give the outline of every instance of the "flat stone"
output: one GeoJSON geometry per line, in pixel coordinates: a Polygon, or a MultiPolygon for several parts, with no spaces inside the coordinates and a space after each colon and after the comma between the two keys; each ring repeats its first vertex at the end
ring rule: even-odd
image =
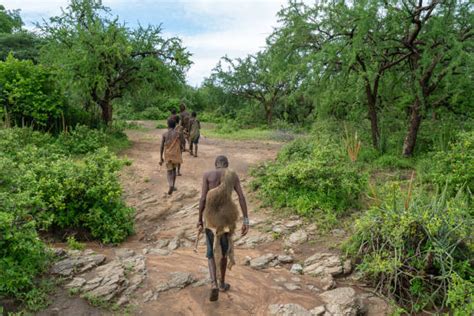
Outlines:
{"type": "Polygon", "coordinates": [[[176,237],[174,238],[169,242],[168,247],[168,248],[170,251],[178,249],[180,246],[180,242],[179,238],[176,237]]]}
{"type": "Polygon", "coordinates": [[[154,293],[151,289],[143,294],[143,302],[147,302],[156,300],[158,297],[158,293],[154,293]]]}
{"type": "Polygon", "coordinates": [[[296,274],[302,274],[303,270],[303,266],[302,268],[301,264],[293,264],[290,270],[291,273],[296,274]]]}
{"type": "Polygon", "coordinates": [[[73,274],[78,271],[83,272],[87,271],[103,263],[106,259],[105,255],[92,253],[89,251],[85,251],[82,253],[78,251],[69,251],[68,254],[70,257],[57,262],[54,264],[51,270],[52,273],[67,277],[73,274]]]}
{"type": "Polygon", "coordinates": [[[294,261],[293,257],[289,255],[278,255],[277,260],[282,263],[286,264],[291,263],[294,261]]]}
{"type": "Polygon", "coordinates": [[[325,267],[322,266],[318,263],[311,265],[304,268],[303,270],[303,274],[305,274],[315,276],[322,274],[325,270],[325,267]]]}
{"type": "Polygon", "coordinates": [[[301,278],[297,277],[293,277],[290,279],[294,282],[301,282],[301,278]]]}
{"type": "Polygon", "coordinates": [[[65,285],[65,288],[70,289],[79,289],[87,282],[86,279],[79,277],[75,277],[71,282],[65,285]]]}
{"type": "Polygon", "coordinates": [[[308,236],[306,232],[303,230],[298,230],[290,235],[287,241],[288,244],[292,245],[301,244],[307,241],[308,240],[308,236]]]}
{"type": "Polygon", "coordinates": [[[123,259],[131,257],[135,255],[135,253],[133,250],[125,248],[119,248],[114,250],[115,254],[115,255],[120,258],[123,259]]]}
{"type": "Polygon", "coordinates": [[[311,315],[317,316],[321,316],[325,314],[326,310],[324,306],[319,306],[317,307],[316,307],[310,310],[311,315]]]}
{"type": "Polygon", "coordinates": [[[334,315],[341,315],[356,316],[360,308],[357,304],[355,294],[355,290],[349,287],[343,287],[341,288],[337,288],[320,294],[320,298],[326,303],[325,307],[328,312],[334,315]]]}
{"type": "Polygon", "coordinates": [[[159,239],[161,240],[157,240],[155,244],[155,248],[163,248],[167,247],[170,241],[166,239],[159,239]]]}
{"type": "Polygon", "coordinates": [[[286,283],[285,282],[284,287],[287,289],[291,291],[297,290],[301,290],[301,286],[297,284],[293,283],[286,283]]]}
{"type": "Polygon", "coordinates": [[[268,254],[255,258],[250,261],[250,267],[254,269],[261,269],[265,268],[268,264],[276,258],[276,255],[269,253],[268,254]]]}
{"type": "Polygon", "coordinates": [[[269,306],[268,308],[269,312],[271,315],[283,316],[312,316],[312,314],[306,309],[305,308],[298,304],[291,303],[289,304],[274,304],[269,306]]]}
{"type": "Polygon", "coordinates": [[[300,219],[291,221],[285,223],[284,226],[291,229],[299,226],[302,225],[302,220],[298,220],[300,219]]]}
{"type": "Polygon", "coordinates": [[[156,248],[151,248],[148,253],[151,255],[153,255],[166,256],[170,254],[170,251],[166,249],[156,248]]]}
{"type": "Polygon", "coordinates": [[[326,291],[332,289],[336,286],[336,284],[332,276],[330,275],[325,275],[320,278],[320,282],[322,289],[326,291]]]}
{"type": "Polygon", "coordinates": [[[171,273],[171,278],[165,283],[161,284],[155,288],[158,292],[169,291],[167,290],[178,288],[176,289],[181,289],[195,282],[196,281],[192,274],[187,272],[175,272],[171,273]]]}

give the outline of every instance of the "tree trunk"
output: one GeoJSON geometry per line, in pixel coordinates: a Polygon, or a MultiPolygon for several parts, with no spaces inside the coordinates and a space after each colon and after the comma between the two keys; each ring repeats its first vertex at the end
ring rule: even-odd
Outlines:
{"type": "Polygon", "coordinates": [[[410,119],[407,134],[404,140],[403,151],[403,156],[408,157],[412,156],[415,146],[418,132],[421,122],[422,118],[420,112],[420,99],[417,97],[410,109],[410,119]]]}
{"type": "Polygon", "coordinates": [[[265,108],[267,124],[270,125],[272,124],[273,114],[273,109],[272,105],[267,103],[266,105],[265,103],[265,108]]]}
{"type": "Polygon", "coordinates": [[[378,119],[376,105],[376,96],[372,93],[370,85],[367,82],[366,87],[367,100],[369,117],[371,124],[371,129],[372,141],[373,147],[377,149],[378,147],[380,133],[379,135],[378,119]]]}
{"type": "Polygon", "coordinates": [[[112,121],[112,106],[111,102],[107,100],[104,100],[100,102],[100,106],[102,110],[102,119],[105,124],[109,126],[112,121]]]}

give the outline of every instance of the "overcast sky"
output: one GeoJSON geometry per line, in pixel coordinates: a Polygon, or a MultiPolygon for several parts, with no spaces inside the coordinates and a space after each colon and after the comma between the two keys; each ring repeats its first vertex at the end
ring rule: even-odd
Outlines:
{"type": "MultiPolygon", "coordinates": [[[[255,53],[265,45],[265,39],[277,24],[276,14],[288,0],[132,0],[103,0],[104,4],[112,9],[113,14],[117,15],[131,26],[136,25],[139,20],[142,25],[152,24],[156,25],[162,23],[166,35],[180,37],[192,55],[193,64],[187,75],[188,83],[194,86],[199,85],[215,66],[220,58],[227,54],[230,58],[242,57],[250,53],[255,53]]],[[[61,13],[60,8],[67,6],[68,0],[0,0],[7,9],[21,9],[21,14],[27,28],[31,28],[34,22],[40,21],[61,13]]]]}

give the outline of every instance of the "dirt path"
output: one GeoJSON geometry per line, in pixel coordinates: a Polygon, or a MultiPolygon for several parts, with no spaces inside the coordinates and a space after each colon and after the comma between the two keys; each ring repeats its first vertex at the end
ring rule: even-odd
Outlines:
{"type": "MultiPolygon", "coordinates": [[[[296,217],[278,219],[264,210],[257,211],[258,205],[252,194],[248,194],[251,229],[248,237],[236,240],[236,265],[228,274],[228,280],[232,285],[231,291],[221,294],[218,302],[211,303],[208,299],[209,291],[207,265],[204,242],[202,238],[197,254],[192,250],[196,236],[196,225],[202,173],[213,168],[214,158],[221,153],[230,159],[230,167],[238,172],[244,185],[244,191],[248,193],[248,168],[262,161],[273,159],[281,145],[273,142],[255,141],[230,141],[202,138],[199,148],[199,157],[195,158],[184,152],[183,175],[176,180],[178,191],[171,197],[166,196],[166,170],[158,166],[161,135],[164,131],[155,129],[152,122],[141,122],[145,129],[126,131],[133,145],[122,154],[133,161],[132,165],[125,168],[121,174],[127,203],[136,208],[136,234],[117,248],[100,248],[93,244],[88,245],[111,260],[120,250],[129,249],[146,258],[146,278],[130,297],[128,313],[135,315],[266,315],[272,311],[284,315],[287,310],[295,307],[269,305],[295,303],[308,310],[326,304],[328,299],[322,294],[331,288],[352,288],[359,298],[354,298],[350,304],[360,304],[364,299],[364,309],[374,316],[385,313],[383,301],[378,301],[359,286],[353,285],[351,277],[332,279],[309,272],[312,262],[304,261],[314,254],[324,254],[320,260],[334,261],[334,244],[342,237],[328,238],[318,237],[316,226],[305,223],[296,217]],[[160,290],[162,284],[168,284],[171,274],[176,273],[188,273],[193,277],[192,284],[183,288],[160,290]],[[303,275],[290,272],[293,263],[300,263],[309,271],[303,275]],[[298,241],[299,234],[307,235],[302,242],[298,241]],[[265,258],[255,259],[265,255],[269,258],[265,263],[265,258]]],[[[66,307],[63,302],[59,309],[54,303],[48,310],[56,309],[58,315],[96,315],[110,313],[90,307],[78,307],[76,303],[73,309],[66,307]]],[[[289,310],[286,315],[304,315],[303,311],[289,310]]],[[[322,262],[316,261],[315,267],[322,262]]]]}

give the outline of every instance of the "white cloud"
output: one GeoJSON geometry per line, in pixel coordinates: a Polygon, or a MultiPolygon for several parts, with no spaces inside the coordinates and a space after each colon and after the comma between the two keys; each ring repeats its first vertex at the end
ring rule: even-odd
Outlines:
{"type": "MultiPolygon", "coordinates": [[[[189,71],[187,78],[189,83],[194,86],[199,85],[205,77],[209,75],[221,57],[227,55],[232,58],[243,57],[248,54],[257,52],[264,47],[266,38],[277,24],[277,13],[288,0],[162,0],[158,1],[146,0],[103,0],[104,4],[114,9],[126,9],[133,13],[133,7],[138,5],[150,7],[150,10],[160,10],[160,4],[167,4],[167,7],[176,7],[176,12],[184,12],[184,16],[180,17],[178,23],[187,23],[202,26],[199,31],[180,34],[164,25],[167,33],[181,37],[185,45],[193,55],[192,59],[194,63],[189,71]]],[[[43,18],[47,18],[60,13],[60,7],[67,7],[68,0],[5,0],[1,2],[9,9],[22,8],[22,15],[26,23],[30,24],[43,18]]],[[[143,16],[137,16],[135,20],[145,19],[143,16]]]]}

